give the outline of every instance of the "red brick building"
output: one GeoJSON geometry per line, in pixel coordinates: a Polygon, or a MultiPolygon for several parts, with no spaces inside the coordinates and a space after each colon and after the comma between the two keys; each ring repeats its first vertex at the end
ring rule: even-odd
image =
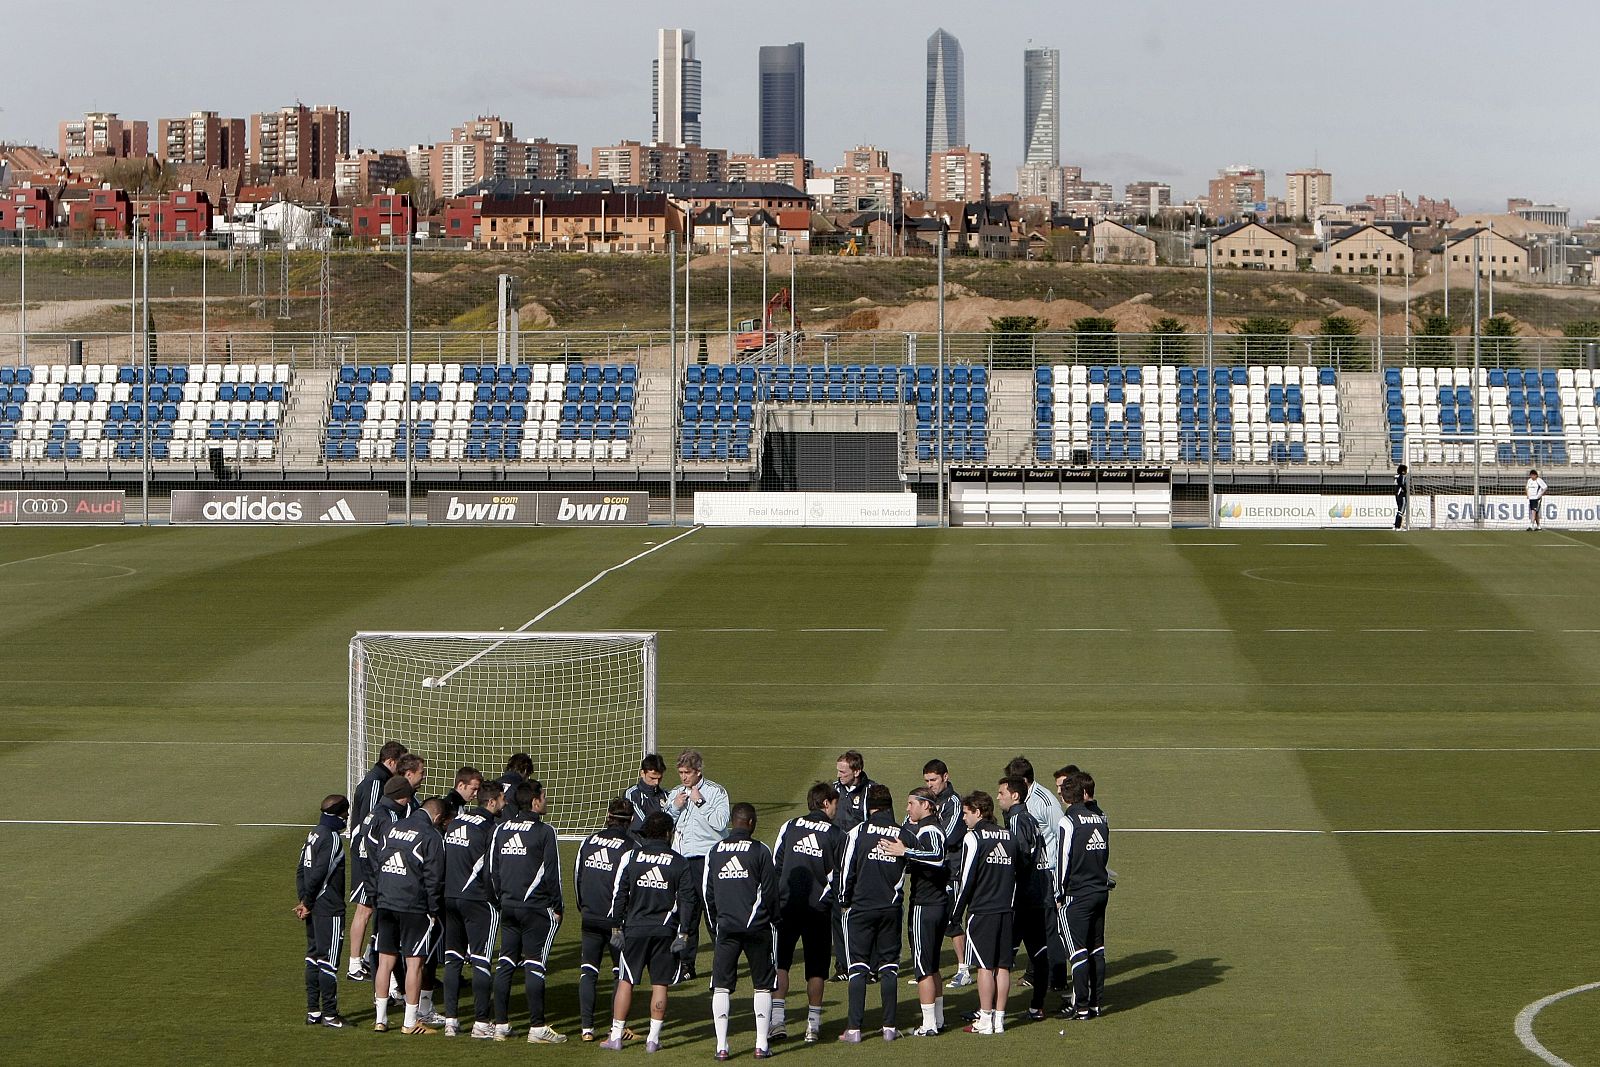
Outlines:
{"type": "Polygon", "coordinates": [[[416,215],[408,194],[385,193],[373,197],[370,204],[354,209],[352,213],[352,236],[359,239],[376,240],[415,232],[416,215]]]}
{"type": "Polygon", "coordinates": [[[442,236],[446,238],[472,241],[476,239],[478,228],[481,221],[484,202],[483,196],[456,197],[446,203],[443,213],[444,224],[442,236]]]}
{"type": "Polygon", "coordinates": [[[51,228],[53,224],[52,203],[48,190],[37,187],[25,187],[10,190],[0,201],[0,229],[9,235],[19,229],[19,221],[30,230],[41,230],[51,228]]]}
{"type": "Polygon", "coordinates": [[[149,204],[147,225],[149,233],[159,241],[195,239],[202,238],[210,231],[214,210],[209,198],[205,192],[184,189],[173,192],[162,199],[149,204]]]}
{"type": "Polygon", "coordinates": [[[101,188],[92,190],[87,200],[74,201],[69,206],[67,224],[71,230],[82,233],[126,234],[130,231],[133,209],[127,193],[120,189],[101,188]]]}

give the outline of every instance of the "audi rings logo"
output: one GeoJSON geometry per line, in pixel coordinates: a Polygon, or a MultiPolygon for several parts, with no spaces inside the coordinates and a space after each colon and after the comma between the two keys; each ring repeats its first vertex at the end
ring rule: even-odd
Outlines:
{"type": "Polygon", "coordinates": [[[70,508],[68,501],[63,498],[35,497],[22,497],[19,503],[21,514],[47,517],[68,515],[70,508]]]}
{"type": "Polygon", "coordinates": [[[91,524],[118,523],[124,518],[125,495],[123,491],[92,490],[84,491],[65,490],[52,493],[0,492],[0,522],[43,525],[85,523],[91,524]]]}

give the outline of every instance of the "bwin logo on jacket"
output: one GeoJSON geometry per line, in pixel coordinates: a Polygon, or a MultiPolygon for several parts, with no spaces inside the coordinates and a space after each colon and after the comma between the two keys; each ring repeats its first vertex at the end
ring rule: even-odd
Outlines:
{"type": "Polygon", "coordinates": [[[749,874],[735,855],[718,873],[718,879],[747,879],[749,874]]]}
{"type": "Polygon", "coordinates": [[[654,866],[636,880],[636,885],[641,888],[661,889],[663,890],[671,888],[661,872],[660,868],[654,866]]]}
{"type": "Polygon", "coordinates": [[[397,852],[390,855],[381,868],[381,873],[404,876],[409,873],[401,853],[397,852]]]}
{"type": "Polygon", "coordinates": [[[818,842],[816,835],[813,833],[793,845],[794,852],[818,858],[823,857],[823,851],[818,842]]]}
{"type": "Polygon", "coordinates": [[[514,834],[501,845],[500,854],[506,856],[524,856],[528,854],[520,834],[514,834]]]}

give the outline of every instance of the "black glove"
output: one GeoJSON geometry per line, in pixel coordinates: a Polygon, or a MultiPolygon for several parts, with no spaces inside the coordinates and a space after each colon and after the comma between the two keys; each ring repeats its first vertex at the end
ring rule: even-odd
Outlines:
{"type": "Polygon", "coordinates": [[[621,928],[617,928],[612,931],[610,938],[610,946],[613,951],[617,953],[621,953],[624,946],[624,935],[621,928]]]}
{"type": "Polygon", "coordinates": [[[674,956],[681,960],[686,959],[691,955],[689,948],[689,940],[686,933],[679,933],[674,939],[671,944],[670,950],[674,956]]]}

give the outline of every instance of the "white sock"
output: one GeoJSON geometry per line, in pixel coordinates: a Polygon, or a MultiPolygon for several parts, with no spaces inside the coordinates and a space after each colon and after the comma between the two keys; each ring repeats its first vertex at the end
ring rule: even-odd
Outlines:
{"type": "Polygon", "coordinates": [[[808,1005],[808,1019],[807,1026],[808,1030],[819,1030],[823,1015],[823,1008],[819,1005],[812,1006],[808,1005]]]}
{"type": "Polygon", "coordinates": [[[772,1009],[771,1024],[772,1028],[783,1028],[786,1024],[786,1003],[784,999],[774,997],[771,1003],[772,1009]]]}
{"type": "Polygon", "coordinates": [[[756,1048],[767,1048],[769,1043],[770,1025],[774,1000],[771,991],[756,991],[754,995],[754,1008],[756,1020],[756,1048]]]}
{"type": "Polygon", "coordinates": [[[664,1020],[651,1018],[648,1040],[659,1044],[662,1030],[664,1024],[664,1020]]]}
{"type": "Polygon", "coordinates": [[[1005,1013],[998,1009],[991,1012],[991,1017],[993,1026],[996,1033],[1000,1033],[1004,1032],[1004,1023],[1005,1013]]]}
{"type": "Polygon", "coordinates": [[[407,1001],[405,1005],[404,1021],[403,1025],[406,1029],[415,1026],[417,1021],[418,1005],[407,1001]]]}
{"type": "Polygon", "coordinates": [[[945,1025],[944,998],[942,995],[937,997],[934,1003],[935,1023],[936,1027],[942,1030],[945,1025]]]}
{"type": "Polygon", "coordinates": [[[891,1040],[894,1038],[890,1035],[896,1035],[897,1033],[896,1029],[892,1027],[882,1027],[881,1032],[886,1040],[891,1040]]]}
{"type": "Polygon", "coordinates": [[[459,1019],[451,1017],[446,1019],[447,1026],[451,1026],[459,1028],[459,1019]]]}
{"type": "Polygon", "coordinates": [[[957,977],[970,977],[970,971],[969,966],[964,962],[958,963],[957,972],[957,977]]]}
{"type": "Polygon", "coordinates": [[[381,996],[374,999],[375,1007],[375,1023],[387,1023],[389,1002],[387,998],[381,996]]]}
{"type": "Polygon", "coordinates": [[[419,995],[418,1015],[423,1016],[427,1016],[433,1013],[434,1009],[433,996],[433,991],[429,990],[422,990],[419,995]]]}
{"type": "Polygon", "coordinates": [[[611,1024],[610,1039],[614,1041],[620,1041],[622,1037],[625,1027],[625,1020],[617,1019],[613,1019],[611,1024]]]}
{"type": "Polygon", "coordinates": [[[938,1024],[935,1005],[931,1003],[921,1004],[922,1024],[922,1029],[936,1029],[938,1024]]]}
{"type": "Polygon", "coordinates": [[[713,1017],[718,1050],[723,1051],[728,1049],[728,1031],[730,1007],[730,991],[719,988],[713,991],[712,1000],[713,1017]]]}

